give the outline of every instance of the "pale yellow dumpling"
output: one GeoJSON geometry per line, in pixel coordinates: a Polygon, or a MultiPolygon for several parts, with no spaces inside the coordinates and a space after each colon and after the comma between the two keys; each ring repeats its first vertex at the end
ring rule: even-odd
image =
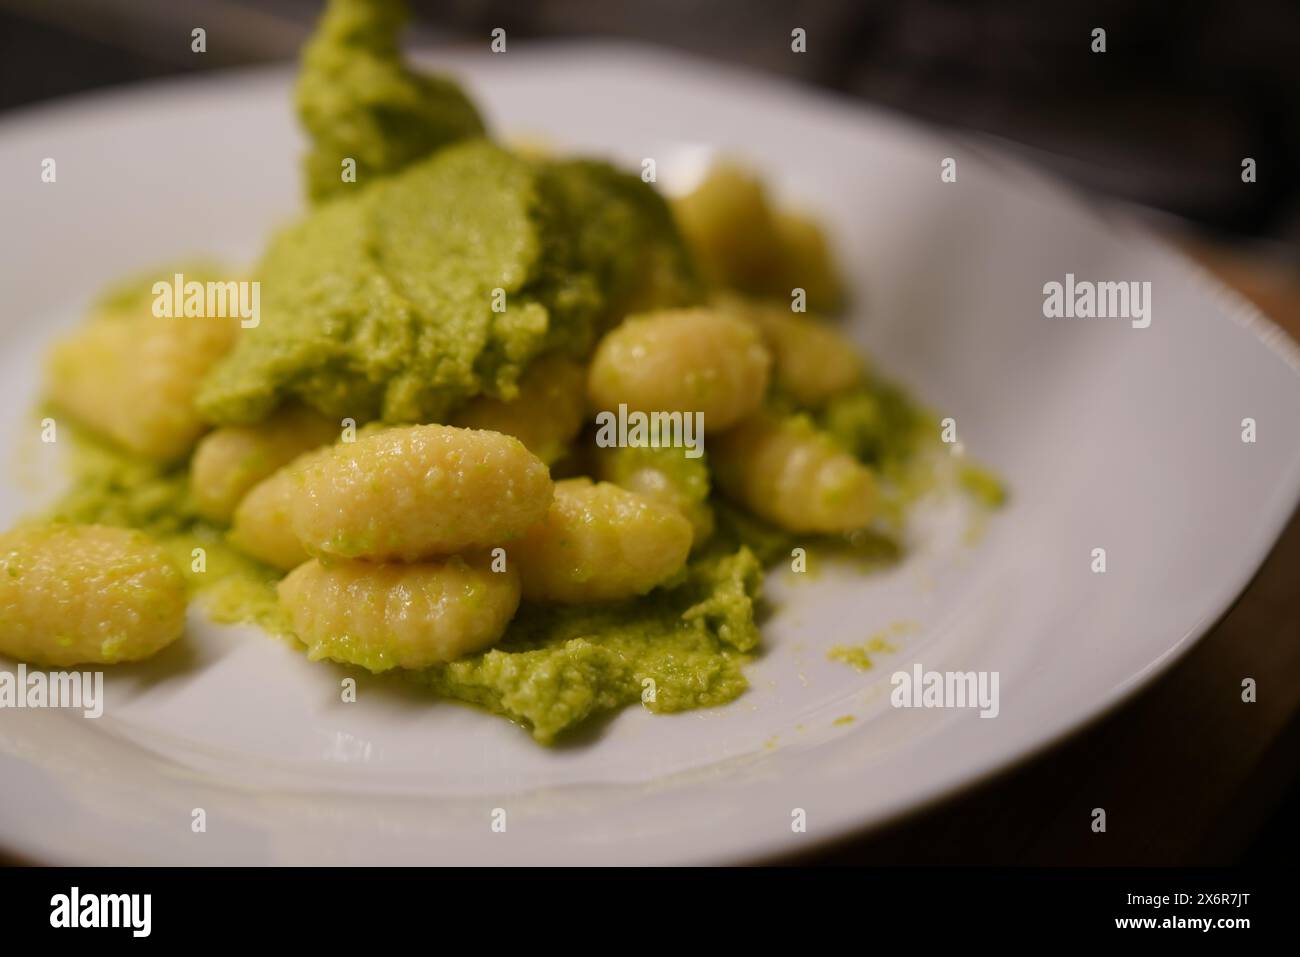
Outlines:
{"type": "Polygon", "coordinates": [[[571,603],[612,601],[643,594],[677,573],[686,561],[693,539],[692,525],[676,509],[606,482],[594,483],[584,477],[556,482],[554,500],[544,520],[533,527],[520,541],[505,548],[509,559],[519,569],[525,598],[533,601],[571,603]]]}
{"type": "Polygon", "coordinates": [[[240,550],[266,564],[287,571],[307,561],[310,557],[291,527],[290,512],[295,497],[301,494],[302,482],[298,470],[309,461],[323,454],[324,450],[316,450],[305,454],[254,486],[242,499],[235,510],[228,540],[240,550]]]}
{"type": "Polygon", "coordinates": [[[761,180],[749,170],[730,162],[715,163],[694,191],[674,200],[673,209],[682,233],[704,272],[711,280],[731,288],[750,291],[766,288],[778,263],[776,239],[777,227],[774,213],[761,180]]]}
{"type": "Polygon", "coordinates": [[[334,441],[340,436],[341,425],[313,411],[299,407],[290,407],[255,425],[223,426],[212,431],[199,442],[191,464],[191,486],[196,506],[203,516],[217,522],[228,522],[238,504],[252,488],[303,453],[334,441]]]}
{"type": "Polygon", "coordinates": [[[877,512],[878,494],[873,472],[800,417],[779,418],[764,411],[716,439],[710,453],[718,485],[726,494],[759,516],[789,531],[804,533],[833,533],[855,530],[869,523],[877,512]]]}
{"type": "Polygon", "coordinates": [[[796,289],[802,290],[810,308],[831,314],[842,307],[847,296],[823,229],[811,217],[774,206],[761,179],[752,171],[726,160],[715,164],[692,192],[673,201],[674,213],[683,234],[706,276],[716,285],[749,294],[780,299],[789,304],[796,289]]]}
{"type": "Polygon", "coordinates": [[[803,407],[817,407],[833,396],[859,384],[863,378],[865,365],[855,344],[825,321],[792,311],[784,305],[728,298],[719,301],[719,307],[753,323],[759,330],[773,359],[773,380],[776,387],[803,407]]]}
{"type": "Polygon", "coordinates": [[[342,560],[326,564],[314,559],[293,570],[278,586],[279,598],[295,634],[308,648],[309,657],[356,664],[377,672],[395,667],[423,668],[490,646],[502,636],[520,601],[520,578],[507,562],[495,562],[486,555],[417,563],[380,563],[342,560]]]}
{"type": "Polygon", "coordinates": [[[591,455],[595,477],[676,509],[691,523],[693,531],[693,547],[698,547],[712,536],[716,524],[708,499],[709,490],[708,469],[702,459],[686,459],[681,448],[608,447],[595,449],[591,455]]]}
{"type": "Polygon", "coordinates": [[[58,667],[82,664],[109,664],[147,658],[177,639],[183,632],[187,600],[183,577],[160,546],[138,531],[98,525],[50,525],[25,527],[0,535],[0,653],[28,662],[58,667]]]}
{"type": "Polygon", "coordinates": [[[660,412],[703,413],[703,427],[710,432],[725,429],[757,408],[766,390],[771,359],[756,328],[741,318],[709,308],[665,310],[631,317],[603,337],[593,357],[588,379],[588,398],[592,410],[615,412],[622,403],[630,410],[648,413],[660,412]]]}
{"type": "Polygon", "coordinates": [[[47,361],[47,395],[57,407],[129,451],[160,461],[170,461],[186,455],[207,428],[194,407],[194,395],[203,376],[231,347],[240,328],[237,318],[160,318],[147,314],[93,320],[53,347],[47,361]]]}
{"type": "Polygon", "coordinates": [[[766,289],[775,298],[788,299],[795,288],[804,289],[809,307],[828,314],[838,313],[845,305],[846,291],[821,225],[809,216],[780,210],[775,217],[777,247],[780,251],[781,266],[766,289]]]}
{"type": "Polygon", "coordinates": [[[554,489],[546,465],[516,438],[495,432],[435,425],[392,428],[336,445],[294,473],[299,484],[288,505],[291,529],[310,554],[349,558],[412,560],[501,544],[518,536],[545,515],[554,489]]]}
{"type": "Polygon", "coordinates": [[[453,416],[450,424],[458,427],[494,431],[516,437],[546,464],[552,464],[563,456],[580,430],[584,421],[586,372],[580,363],[561,355],[550,355],[535,361],[520,380],[518,397],[507,401],[485,396],[472,399],[453,416]]]}

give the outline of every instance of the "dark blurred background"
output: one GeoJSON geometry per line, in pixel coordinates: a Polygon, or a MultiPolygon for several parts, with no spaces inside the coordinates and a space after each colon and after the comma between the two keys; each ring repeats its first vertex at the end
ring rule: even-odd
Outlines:
{"type": "MultiPolygon", "coordinates": [[[[775,0],[415,0],[411,45],[487,45],[491,29],[503,26],[511,39],[611,37],[653,43],[773,73],[921,118],[989,136],[1089,191],[1143,206],[1156,227],[1300,337],[1300,0],[1184,0],[1175,4],[1124,0],[820,0],[796,3],[775,0]],[[791,55],[790,30],[807,30],[808,53],[791,55]],[[1257,183],[1241,182],[1244,157],[1257,160],[1257,183]],[[1092,53],[1092,29],[1106,29],[1107,52],[1092,53]]],[[[1300,523],[1296,518],[1251,587],[1222,622],[1156,686],[1062,748],[879,837],[843,844],[818,862],[1167,864],[1248,862],[1291,866],[1300,847],[1300,688],[1300,523]],[[1100,842],[1077,822],[1081,795],[1101,794],[1123,808],[1128,830],[1119,842],[1100,842]],[[1267,676],[1273,692],[1250,709],[1214,705],[1205,688],[1239,673],[1267,676]]],[[[323,4],[305,0],[0,0],[0,111],[128,82],[293,58],[323,4]],[[207,30],[208,53],[190,54],[189,32],[198,25],[207,30]]]]}
{"type": "MultiPolygon", "coordinates": [[[[774,72],[932,120],[1006,138],[1058,173],[1094,190],[1171,212],[1216,233],[1265,239],[1300,247],[1300,199],[1295,171],[1300,165],[1300,4],[1293,0],[1190,0],[1178,3],[1138,3],[1133,0],[952,0],[653,0],[414,0],[413,44],[487,43],[491,28],[505,27],[511,39],[574,37],[632,38],[774,72]],[[1258,182],[1246,187],[1240,179],[1241,161],[1248,156],[1258,161],[1258,182]],[[790,29],[807,29],[808,53],[790,55],[790,29]],[[1091,30],[1106,29],[1107,52],[1091,52],[1091,30]]],[[[0,110],[108,85],[175,74],[292,58],[322,5],[311,0],[0,0],[0,110]],[[187,34],[198,25],[209,33],[206,56],[189,53],[187,34]]]]}

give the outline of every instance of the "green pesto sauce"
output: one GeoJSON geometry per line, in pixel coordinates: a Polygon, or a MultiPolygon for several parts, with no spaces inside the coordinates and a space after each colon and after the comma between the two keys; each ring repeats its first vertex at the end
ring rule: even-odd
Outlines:
{"type": "Polygon", "coordinates": [[[957,477],[960,486],[977,501],[988,508],[997,508],[1006,503],[1007,491],[1004,481],[988,468],[971,462],[963,462],[958,470],[957,477]]]}
{"type": "Polygon", "coordinates": [[[915,621],[902,620],[894,622],[870,636],[864,643],[853,645],[837,645],[830,648],[827,654],[828,659],[848,664],[860,671],[870,670],[874,665],[872,655],[893,653],[897,650],[890,639],[916,631],[919,626],[915,621]]]}
{"type": "Polygon", "coordinates": [[[217,424],[258,422],[288,399],[298,399],[331,417],[398,422],[442,421],[456,405],[478,394],[513,399],[518,377],[533,356],[554,349],[585,356],[604,327],[629,309],[690,303],[702,295],[669,208],[651,186],[600,161],[525,159],[487,141],[475,107],[453,82],[415,72],[403,63],[397,37],[407,13],[400,0],[332,0],[304,54],[296,101],[311,142],[306,164],[310,195],[320,201],[304,219],[277,234],[251,276],[261,283],[261,323],[241,335],[233,353],[215,367],[200,388],[198,403],[204,417],[217,424]],[[350,158],[357,163],[356,182],[345,181],[341,164],[350,158]]]}
{"type": "Polygon", "coordinates": [[[860,645],[836,645],[829,649],[827,656],[829,660],[845,663],[860,671],[867,671],[874,667],[873,655],[884,653],[892,653],[896,649],[882,638],[875,637],[860,645]]]}
{"type": "Polygon", "coordinates": [[[215,423],[259,422],[288,399],[297,399],[333,418],[395,422],[441,421],[458,404],[478,393],[512,399],[519,376],[532,358],[549,349],[584,356],[624,302],[647,297],[658,305],[684,301],[695,293],[684,253],[663,201],[639,178],[587,161],[532,162],[480,139],[445,148],[366,191],[325,204],[276,236],[252,275],[262,284],[260,326],[242,331],[235,348],[206,378],[197,397],[201,413],[215,423]],[[655,273],[653,289],[641,288],[648,256],[669,265],[655,273]]]}
{"type": "Polygon", "coordinates": [[[398,37],[408,15],[402,0],[332,0],[304,52],[295,94],[297,110],[313,144],[303,162],[308,194],[314,202],[360,190],[457,140],[484,135],[484,124],[472,102],[452,80],[411,70],[401,59],[398,37]],[[355,181],[349,182],[343,175],[347,160],[355,164],[355,181]]]}
{"type": "Polygon", "coordinates": [[[441,695],[479,706],[524,724],[539,743],[552,744],[560,734],[592,717],[638,703],[658,714],[726,704],[749,687],[741,668],[759,640],[754,614],[762,576],[760,564],[751,552],[743,548],[693,560],[682,583],[635,600],[606,605],[522,607],[499,646],[410,676],[441,695]]]}
{"type": "Polygon", "coordinates": [[[802,548],[805,554],[806,574],[813,575],[825,561],[848,562],[864,573],[893,565],[903,557],[902,543],[892,533],[876,529],[862,529],[843,535],[829,536],[791,533],[778,528],[736,506],[724,498],[714,497],[712,506],[716,515],[720,538],[741,543],[752,551],[765,567],[780,564],[790,565],[795,548],[802,548]]]}

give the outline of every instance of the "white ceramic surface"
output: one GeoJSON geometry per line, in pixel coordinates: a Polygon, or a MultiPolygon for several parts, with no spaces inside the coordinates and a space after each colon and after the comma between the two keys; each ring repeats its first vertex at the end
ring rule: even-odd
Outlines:
{"type": "MultiPolygon", "coordinates": [[[[797,851],[917,807],[1043,746],[1102,712],[1183,654],[1246,585],[1300,496],[1300,376],[1293,347],[1251,308],[1140,231],[1105,218],[1055,185],[983,149],[820,94],[634,47],[574,46],[514,50],[505,56],[446,57],[499,129],[635,163],[654,156],[666,185],[687,181],[710,152],[735,152],[767,173],[783,195],[823,214],[860,298],[849,328],[880,364],[957,422],[961,442],[1006,475],[1014,498],[972,546],[959,533],[964,518],[941,514],[917,530],[914,552],[900,567],[869,578],[838,568],[796,585],[776,575],[770,588],[779,605],[746,696],[725,709],[659,717],[634,709],[565,748],[544,751],[509,723],[374,681],[363,683],[357,704],[339,702],[339,672],[249,628],[214,628],[195,615],[188,639],[151,662],[110,672],[103,718],[51,711],[0,711],[0,848],[38,861],[114,863],[729,862],[797,851]],[[1121,320],[1049,321],[1042,316],[1043,284],[1072,272],[1081,279],[1151,281],[1155,313],[1147,330],[1121,320]],[[1001,714],[891,709],[889,675],[918,661],[927,669],[1000,672],[1001,714]],[[899,620],[916,625],[865,675],[825,657],[831,644],[859,641],[899,620]],[[942,158],[957,159],[957,183],[940,183],[942,158]],[[1090,571],[1092,548],[1107,549],[1108,573],[1090,571]],[[1258,442],[1241,442],[1242,418],[1258,420],[1258,442]],[[191,832],[191,811],[206,810],[207,833],[191,832]],[[505,834],[491,830],[494,808],[507,811],[505,834]],[[791,830],[794,809],[806,811],[807,833],[791,830]]],[[[48,496],[49,451],[34,437],[41,349],[75,320],[104,281],[196,253],[251,260],[272,227],[299,208],[298,136],[290,110],[286,70],[136,88],[15,115],[0,121],[0,519],[7,523],[48,496]],[[42,158],[57,159],[58,183],[40,182],[42,158]]]]}

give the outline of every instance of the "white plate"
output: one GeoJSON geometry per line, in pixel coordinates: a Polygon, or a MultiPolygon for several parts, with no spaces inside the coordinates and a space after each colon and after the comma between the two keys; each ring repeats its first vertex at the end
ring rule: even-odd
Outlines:
{"type": "MultiPolygon", "coordinates": [[[[1103,220],[1054,185],[969,145],[818,94],[637,48],[571,46],[448,60],[499,128],[635,162],[654,156],[666,180],[685,178],[708,150],[734,151],[760,166],[788,197],[814,205],[827,219],[862,300],[851,330],[880,362],[957,423],[960,440],[1007,476],[1014,497],[973,547],[933,526],[901,568],[871,577],[835,571],[798,586],[772,584],[782,609],[766,627],[766,655],[751,668],[752,691],[727,708],[661,718],[633,709],[570,747],[546,751],[505,721],[368,682],[355,705],[339,702],[338,672],[248,628],[215,628],[195,618],[188,639],[152,662],[111,672],[102,719],[51,711],[0,711],[0,847],[43,862],[720,862],[793,852],[911,809],[1024,756],[1097,715],[1182,655],[1249,581],[1300,494],[1300,383],[1294,351],[1260,315],[1141,232],[1103,220]],[[889,674],[919,661],[926,669],[1000,672],[1001,715],[889,708],[889,674]],[[1042,286],[1071,272],[1082,279],[1151,281],[1155,313],[1147,330],[1122,320],[1046,321],[1042,286]],[[919,625],[866,675],[825,659],[829,645],[860,640],[900,619],[919,625]],[[958,182],[940,182],[942,158],[957,159],[958,182]],[[1091,572],[1093,548],[1107,549],[1108,572],[1091,572]],[[1240,441],[1245,417],[1258,421],[1258,442],[1240,441]],[[207,833],[191,832],[192,809],[206,810],[207,833]],[[494,808],[506,809],[506,833],[491,830],[494,808]],[[796,808],[806,811],[807,833],[791,829],[796,808]]],[[[0,126],[0,187],[3,191],[0,449],[6,457],[1,518],[8,522],[36,502],[23,482],[44,465],[31,414],[43,344],[77,317],[105,280],[194,253],[252,258],[272,227],[298,208],[300,140],[289,108],[288,73],[277,70],[142,88],[21,114],[0,126]],[[40,183],[42,158],[57,159],[57,184],[40,183]]]]}

